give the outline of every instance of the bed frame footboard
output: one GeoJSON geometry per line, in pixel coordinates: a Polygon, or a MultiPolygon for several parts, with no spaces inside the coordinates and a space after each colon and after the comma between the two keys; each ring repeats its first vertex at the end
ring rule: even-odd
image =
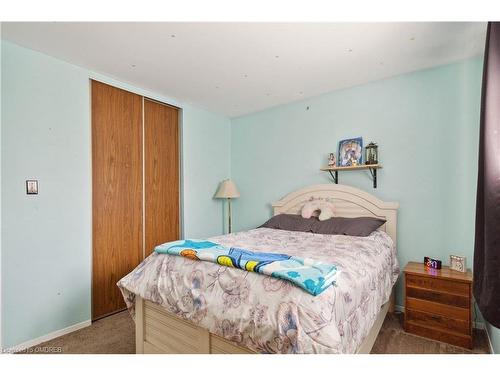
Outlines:
{"type": "MultiPolygon", "coordinates": [[[[211,333],[207,330],[177,317],[166,311],[159,305],[136,296],[135,316],[136,338],[136,354],[257,354],[253,351],[240,346],[211,333]]],[[[391,294],[391,299],[381,307],[381,310],[372,328],[358,349],[356,354],[369,354],[374,344],[386,316],[394,301],[391,294]]]]}
{"type": "Polygon", "coordinates": [[[256,353],[248,349],[237,345],[225,339],[211,333],[207,330],[181,319],[166,311],[163,308],[156,304],[136,296],[136,353],[141,354],[247,354],[256,353]]]}

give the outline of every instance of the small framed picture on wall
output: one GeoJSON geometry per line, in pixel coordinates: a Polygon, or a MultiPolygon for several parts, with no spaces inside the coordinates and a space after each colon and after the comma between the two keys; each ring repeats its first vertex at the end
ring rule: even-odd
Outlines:
{"type": "Polygon", "coordinates": [[[352,166],[362,165],[363,146],[363,141],[361,136],[356,138],[347,139],[339,141],[339,148],[338,165],[342,167],[352,166]]]}
{"type": "Polygon", "coordinates": [[[38,180],[26,180],[26,194],[31,195],[37,195],[38,193],[38,180]]]}

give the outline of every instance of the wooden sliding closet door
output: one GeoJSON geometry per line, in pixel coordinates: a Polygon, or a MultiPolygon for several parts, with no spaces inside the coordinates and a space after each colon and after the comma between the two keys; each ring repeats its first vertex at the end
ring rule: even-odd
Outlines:
{"type": "Polygon", "coordinates": [[[116,283],[139,264],[143,257],[142,209],[143,190],[142,127],[142,97],[134,94],[93,80],[91,84],[92,96],[92,164],[93,210],[93,257],[92,316],[94,320],[125,308],[125,303],[116,283]]]}
{"type": "Polygon", "coordinates": [[[179,152],[178,109],[144,98],[144,129],[145,185],[145,255],[148,256],[153,251],[154,247],[165,242],[177,240],[180,238],[179,227],[179,152]]]}

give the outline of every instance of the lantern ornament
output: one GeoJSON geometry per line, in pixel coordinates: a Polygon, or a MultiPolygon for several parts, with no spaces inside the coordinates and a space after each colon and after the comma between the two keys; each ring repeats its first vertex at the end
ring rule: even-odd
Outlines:
{"type": "Polygon", "coordinates": [[[365,148],[365,164],[368,165],[378,164],[378,146],[375,142],[370,142],[365,148]]]}

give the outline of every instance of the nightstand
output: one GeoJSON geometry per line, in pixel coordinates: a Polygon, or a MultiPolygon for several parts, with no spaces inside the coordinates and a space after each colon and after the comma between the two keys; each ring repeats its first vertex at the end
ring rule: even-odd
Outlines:
{"type": "Polygon", "coordinates": [[[469,270],[465,273],[452,270],[447,267],[437,270],[426,268],[423,263],[409,262],[404,269],[405,291],[405,314],[404,327],[406,332],[448,343],[454,345],[472,349],[472,274],[469,270]]]}

